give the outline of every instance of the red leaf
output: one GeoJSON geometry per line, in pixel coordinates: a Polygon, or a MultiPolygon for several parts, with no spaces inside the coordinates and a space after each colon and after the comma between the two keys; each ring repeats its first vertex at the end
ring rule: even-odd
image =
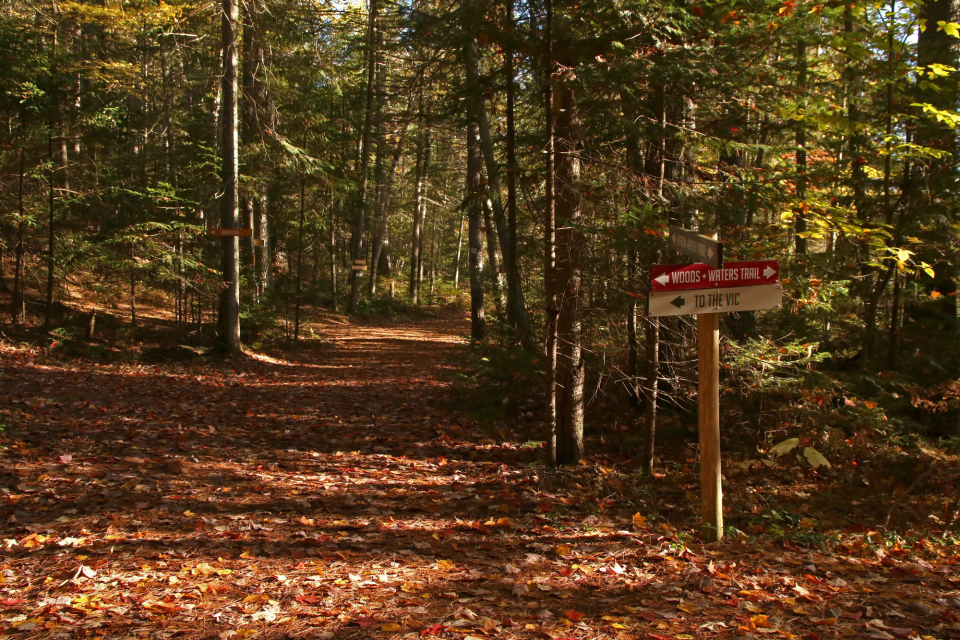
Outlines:
{"type": "Polygon", "coordinates": [[[349,622],[350,625],[355,625],[361,628],[368,628],[378,624],[378,620],[372,617],[363,616],[354,619],[349,622]]]}
{"type": "Polygon", "coordinates": [[[439,636],[447,627],[441,624],[437,623],[419,632],[421,636],[426,635],[439,636]]]}
{"type": "Polygon", "coordinates": [[[25,602],[21,599],[11,598],[7,598],[0,601],[4,606],[12,606],[25,602]]]}

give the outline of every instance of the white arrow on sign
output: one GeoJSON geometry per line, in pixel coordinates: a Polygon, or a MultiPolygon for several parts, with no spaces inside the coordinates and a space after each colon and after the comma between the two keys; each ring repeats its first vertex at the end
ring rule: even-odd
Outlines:
{"type": "Polygon", "coordinates": [[[657,282],[664,286],[668,284],[670,279],[669,275],[670,274],[666,273],[654,279],[657,282]]]}
{"type": "Polygon", "coordinates": [[[763,270],[763,275],[767,278],[773,277],[778,272],[772,268],[768,266],[763,270]]]}
{"type": "Polygon", "coordinates": [[[707,253],[709,258],[713,258],[713,257],[715,253],[713,249],[711,248],[709,248],[707,253]]]}

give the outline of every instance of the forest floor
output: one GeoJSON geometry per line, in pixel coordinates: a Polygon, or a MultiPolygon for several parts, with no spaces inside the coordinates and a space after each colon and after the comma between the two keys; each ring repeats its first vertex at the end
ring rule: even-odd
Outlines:
{"type": "MultiPolygon", "coordinates": [[[[699,543],[691,523],[698,492],[693,472],[662,475],[655,484],[636,482],[599,456],[570,471],[544,468],[542,453],[511,432],[478,424],[457,411],[450,379],[464,364],[466,322],[461,315],[386,325],[354,324],[330,314],[308,326],[314,337],[300,349],[222,358],[180,354],[149,364],[70,359],[54,350],[2,342],[0,353],[0,637],[71,638],[553,638],[942,638],[960,638],[960,555],[948,538],[896,538],[865,528],[805,546],[786,537],[749,532],[712,545],[699,543]]],[[[733,516],[754,506],[743,497],[760,489],[810,497],[818,484],[789,473],[736,481],[727,501],[733,516]]]]}

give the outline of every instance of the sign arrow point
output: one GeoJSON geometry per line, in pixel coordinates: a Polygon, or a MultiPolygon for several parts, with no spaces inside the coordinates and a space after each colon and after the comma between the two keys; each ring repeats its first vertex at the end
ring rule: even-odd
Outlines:
{"type": "Polygon", "coordinates": [[[679,309],[680,309],[684,306],[686,301],[685,300],[682,296],[678,296],[678,297],[671,301],[670,304],[671,304],[679,309]]]}
{"type": "Polygon", "coordinates": [[[764,269],[763,273],[764,277],[769,278],[773,277],[778,272],[772,268],[768,266],[764,269]]]}
{"type": "Polygon", "coordinates": [[[660,276],[654,279],[654,280],[662,285],[667,285],[670,279],[669,274],[664,274],[660,276]]]}

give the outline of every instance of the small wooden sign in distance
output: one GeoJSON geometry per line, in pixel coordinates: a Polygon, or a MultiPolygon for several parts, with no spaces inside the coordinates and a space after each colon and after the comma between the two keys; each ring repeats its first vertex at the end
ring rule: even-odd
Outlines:
{"type": "Polygon", "coordinates": [[[263,247],[265,242],[261,239],[253,239],[252,242],[254,247],[263,247]]]}
{"type": "Polygon", "coordinates": [[[723,266],[723,243],[719,241],[683,228],[670,226],[669,243],[671,248],[692,259],[718,269],[723,266]]]}
{"type": "Polygon", "coordinates": [[[217,237],[252,237],[253,231],[251,228],[214,228],[209,230],[209,235],[217,237]]]}

